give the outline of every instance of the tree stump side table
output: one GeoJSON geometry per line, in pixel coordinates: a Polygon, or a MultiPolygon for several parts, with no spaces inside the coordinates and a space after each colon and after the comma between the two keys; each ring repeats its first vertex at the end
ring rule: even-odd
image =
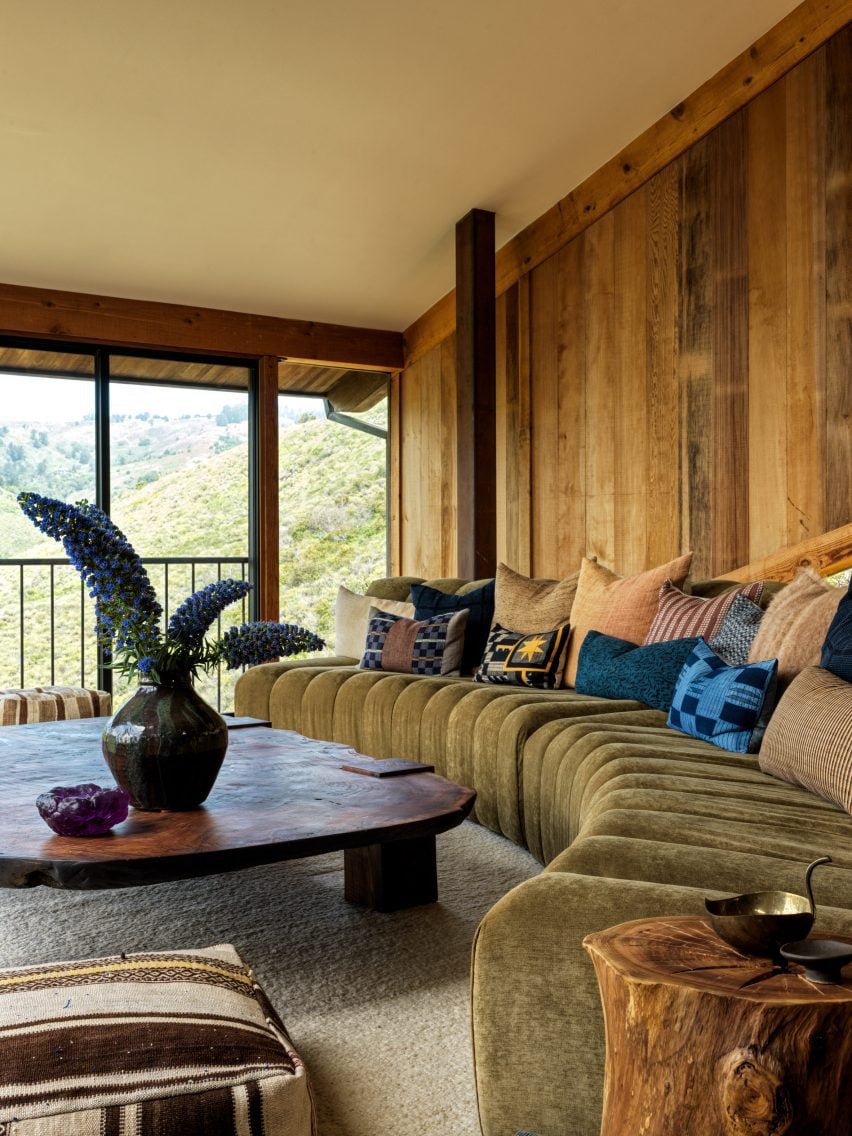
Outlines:
{"type": "Polygon", "coordinates": [[[607,1049],[602,1136],[852,1136],[852,969],[840,984],[818,984],[806,979],[802,968],[792,964],[787,972],[767,959],[744,956],[716,936],[708,921],[694,916],[632,921],[586,937],[584,944],[594,962],[604,1011],[607,1049]]]}

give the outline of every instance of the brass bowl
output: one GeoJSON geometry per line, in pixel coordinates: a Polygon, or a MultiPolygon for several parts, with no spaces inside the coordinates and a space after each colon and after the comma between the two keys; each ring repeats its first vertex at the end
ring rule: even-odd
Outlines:
{"type": "Polygon", "coordinates": [[[807,938],[815,919],[815,908],[811,886],[811,874],[818,865],[831,862],[830,857],[822,857],[807,867],[805,878],[807,897],[796,893],[777,891],[760,891],[716,900],[704,899],[713,929],[725,942],[745,954],[777,957],[782,944],[807,938]]]}

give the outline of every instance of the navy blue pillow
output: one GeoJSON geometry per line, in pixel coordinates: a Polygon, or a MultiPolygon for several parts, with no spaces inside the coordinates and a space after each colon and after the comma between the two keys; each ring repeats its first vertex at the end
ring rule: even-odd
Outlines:
{"type": "Polygon", "coordinates": [[[493,580],[480,587],[461,595],[446,593],[422,584],[412,585],[411,597],[415,607],[415,620],[430,619],[437,615],[456,612],[466,607],[469,611],[465,634],[465,642],[461,668],[461,673],[472,673],[479,665],[483,656],[494,613],[495,584],[493,580]]]}
{"type": "Polygon", "coordinates": [[[687,659],[699,640],[695,637],[666,641],[643,646],[595,631],[588,631],[580,649],[575,687],[576,692],[617,699],[633,699],[666,712],[670,708],[678,678],[687,659]]]}
{"type": "Polygon", "coordinates": [[[828,630],[821,657],[821,666],[846,681],[852,682],[852,581],[846,595],[841,601],[828,630]]]}

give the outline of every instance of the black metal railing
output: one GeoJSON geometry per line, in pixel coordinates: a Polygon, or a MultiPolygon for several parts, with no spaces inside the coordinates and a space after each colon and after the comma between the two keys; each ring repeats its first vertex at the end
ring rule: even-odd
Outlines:
{"type": "MultiPolygon", "coordinates": [[[[98,688],[113,691],[113,672],[103,665],[94,637],[94,608],[81,579],[65,558],[0,558],[0,685],[75,685],[78,673],[81,687],[96,683],[98,688]],[[77,602],[75,593],[79,593],[79,612],[77,616],[77,602]]],[[[180,577],[176,606],[199,587],[227,577],[246,580],[250,563],[249,557],[226,556],[220,557],[156,557],[142,558],[164,607],[164,622],[172,615],[171,599],[180,577]]],[[[239,611],[239,623],[249,619],[250,604],[247,596],[228,613],[239,611]]],[[[220,667],[215,676],[215,704],[222,709],[223,681],[220,667]]],[[[218,619],[217,633],[222,634],[222,619],[218,619]]],[[[214,694],[209,688],[205,692],[208,699],[214,694]]]]}

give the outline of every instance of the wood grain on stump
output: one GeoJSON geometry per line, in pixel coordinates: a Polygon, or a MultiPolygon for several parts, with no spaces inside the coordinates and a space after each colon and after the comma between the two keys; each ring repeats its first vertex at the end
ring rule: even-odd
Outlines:
{"type": "Polygon", "coordinates": [[[786,972],[769,960],[745,956],[720,940],[704,918],[679,917],[629,922],[583,940],[596,968],[606,1024],[607,1064],[601,1136],[845,1136],[852,1136],[852,975],[835,985],[814,984],[795,963],[786,972]]]}

